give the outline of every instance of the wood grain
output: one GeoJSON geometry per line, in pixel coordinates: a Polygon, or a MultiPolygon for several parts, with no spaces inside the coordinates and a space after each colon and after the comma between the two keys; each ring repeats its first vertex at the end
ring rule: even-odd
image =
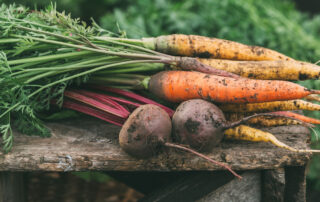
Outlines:
{"type": "MultiPolygon", "coordinates": [[[[205,170],[221,170],[221,168],[190,154],[172,149],[164,149],[162,153],[156,156],[146,160],[136,159],[123,152],[118,144],[118,133],[120,128],[92,118],[77,119],[46,124],[52,130],[52,137],[46,138],[22,135],[16,132],[14,134],[15,138],[13,150],[9,153],[0,155],[0,171],[77,171],[94,170],[117,171],[160,171],[205,170]]],[[[211,152],[207,154],[210,158],[230,164],[233,169],[238,170],[265,169],[272,169],[287,166],[300,166],[305,164],[311,157],[311,153],[296,153],[277,148],[267,143],[256,143],[233,141],[224,141],[211,152]]],[[[280,127],[265,129],[276,135],[280,140],[293,147],[301,149],[308,148],[309,136],[309,130],[300,126],[291,126],[289,127],[280,127]]]]}

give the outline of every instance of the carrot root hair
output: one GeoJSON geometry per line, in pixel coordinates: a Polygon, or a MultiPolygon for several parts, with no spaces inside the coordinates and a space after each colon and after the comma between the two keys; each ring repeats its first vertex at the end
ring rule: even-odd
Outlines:
{"type": "Polygon", "coordinates": [[[312,89],[311,91],[310,89],[310,94],[320,94],[320,90],[316,90],[312,89]]]}

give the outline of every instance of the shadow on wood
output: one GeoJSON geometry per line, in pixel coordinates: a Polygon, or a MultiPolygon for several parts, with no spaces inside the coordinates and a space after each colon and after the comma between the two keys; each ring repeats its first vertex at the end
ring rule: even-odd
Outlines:
{"type": "Polygon", "coordinates": [[[25,194],[26,186],[24,173],[20,172],[0,172],[0,202],[25,202],[26,200],[26,193],[25,194]]]}

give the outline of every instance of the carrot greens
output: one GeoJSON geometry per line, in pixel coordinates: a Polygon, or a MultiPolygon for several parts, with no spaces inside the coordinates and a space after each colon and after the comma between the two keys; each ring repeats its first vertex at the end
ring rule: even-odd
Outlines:
{"type": "MultiPolygon", "coordinates": [[[[22,132],[29,134],[37,134],[43,136],[47,136],[51,133],[38,118],[39,113],[49,109],[52,98],[61,107],[63,103],[65,89],[72,85],[80,85],[86,83],[92,75],[111,76],[117,74],[136,72],[146,73],[163,70],[166,66],[179,66],[189,70],[195,69],[206,73],[210,72],[220,75],[237,76],[227,72],[215,69],[202,64],[194,58],[172,56],[154,51],[144,47],[139,44],[125,43],[118,39],[126,36],[113,33],[100,27],[93,21],[91,26],[62,12],[57,12],[56,7],[53,3],[44,10],[30,10],[22,6],[1,4],[0,9],[0,108],[0,128],[4,145],[2,149],[6,152],[11,149],[13,139],[11,129],[12,124],[17,125],[22,132]]],[[[134,78],[121,76],[120,80],[132,81],[131,86],[134,78]]]]}
{"type": "MultiPolygon", "coordinates": [[[[101,70],[111,68],[120,67],[124,69],[129,68],[131,64],[137,64],[150,59],[157,59],[154,53],[149,53],[150,51],[137,50],[133,48],[107,43],[101,48],[91,42],[93,36],[105,35],[110,36],[119,36],[101,28],[95,23],[90,27],[76,19],[72,19],[71,16],[56,11],[55,5],[50,5],[45,11],[33,11],[23,7],[14,5],[6,5],[2,4],[0,7],[0,98],[0,131],[3,141],[3,151],[8,152],[12,147],[13,138],[11,126],[14,125],[22,132],[28,134],[36,134],[42,136],[49,136],[50,132],[38,117],[39,113],[45,110],[49,109],[51,100],[55,99],[58,105],[62,106],[64,93],[66,88],[71,85],[79,85],[84,83],[88,80],[90,73],[101,70]]],[[[145,66],[143,71],[147,71],[149,67],[145,66]]],[[[150,69],[155,69],[151,65],[150,69]]]]}

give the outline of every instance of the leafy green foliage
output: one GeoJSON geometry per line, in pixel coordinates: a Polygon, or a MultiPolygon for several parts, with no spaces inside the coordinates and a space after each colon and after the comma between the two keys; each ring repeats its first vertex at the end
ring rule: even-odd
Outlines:
{"type": "Polygon", "coordinates": [[[12,140],[11,125],[15,125],[20,131],[29,134],[36,134],[42,136],[48,136],[50,133],[40,120],[38,114],[49,109],[52,102],[62,107],[64,96],[64,92],[67,87],[80,85],[88,81],[90,75],[104,69],[120,67],[126,68],[128,64],[140,63],[144,59],[149,63],[151,59],[158,60],[161,56],[156,56],[156,53],[142,47],[132,45],[119,42],[114,39],[110,39],[110,36],[118,37],[120,36],[100,27],[93,21],[91,27],[77,18],[73,18],[64,12],[58,12],[54,4],[49,5],[47,9],[31,11],[23,6],[9,5],[2,4],[0,7],[0,35],[1,39],[0,44],[4,44],[3,49],[0,53],[0,89],[0,119],[3,119],[0,123],[1,128],[3,132],[3,139],[5,152],[9,151],[12,146],[12,140]],[[4,119],[6,116],[13,118],[4,119]]]}
{"type": "Polygon", "coordinates": [[[114,25],[117,22],[122,29],[127,31],[128,37],[138,38],[148,36],[155,36],[174,33],[195,34],[232,40],[252,45],[258,45],[277,50],[296,59],[314,62],[320,59],[320,39],[317,37],[320,29],[320,16],[315,16],[311,19],[307,15],[297,11],[291,1],[282,1],[272,0],[268,1],[260,0],[226,0],[222,1],[214,0],[183,1],[155,0],[138,0],[133,2],[123,9],[115,9],[113,13],[108,13],[100,19],[100,23],[103,27],[115,31],[117,31],[114,25]]]}
{"type": "Polygon", "coordinates": [[[0,120],[0,134],[2,134],[2,146],[4,150],[5,151],[9,151],[13,144],[13,135],[10,120],[11,122],[11,118],[10,113],[9,114],[1,119],[0,120]]]}
{"type": "Polygon", "coordinates": [[[27,7],[33,8],[37,8],[38,10],[46,8],[53,1],[57,6],[58,11],[62,12],[63,11],[67,11],[67,13],[72,13],[72,17],[81,17],[82,20],[89,22],[91,18],[97,19],[101,16],[108,12],[109,12],[115,8],[124,7],[130,2],[135,2],[131,0],[120,0],[122,1],[114,0],[95,0],[91,1],[85,0],[13,0],[15,1],[9,0],[0,0],[0,4],[3,3],[8,4],[12,4],[13,2],[17,4],[21,4],[27,7]]]}
{"type": "MultiPolygon", "coordinates": [[[[84,25],[79,25],[78,19],[72,19],[63,13],[57,14],[53,5],[49,6],[46,12],[40,14],[29,12],[28,8],[12,5],[7,6],[3,4],[0,7],[0,34],[4,44],[8,43],[4,50],[0,52],[0,87],[0,110],[0,132],[2,135],[4,152],[8,152],[12,148],[13,138],[11,128],[12,123],[19,131],[28,134],[33,134],[41,136],[49,136],[50,132],[43,124],[43,123],[38,117],[38,113],[49,108],[50,103],[53,98],[61,105],[63,101],[63,93],[66,87],[72,84],[72,80],[57,83],[56,85],[45,88],[37,94],[35,92],[43,86],[53,81],[60,80],[68,76],[68,74],[52,74],[52,76],[45,74],[42,79],[35,82],[30,82],[37,77],[41,78],[41,72],[37,71],[28,75],[28,72],[24,72],[23,67],[27,67],[27,60],[21,65],[15,66],[13,62],[15,58],[28,57],[37,57],[54,53],[59,51],[57,48],[53,49],[49,46],[45,52],[39,51],[39,43],[28,39],[21,39],[12,44],[10,39],[12,32],[17,35],[39,37],[45,36],[36,32],[27,34],[24,30],[16,30],[16,26],[29,24],[30,28],[35,28],[39,30],[55,31],[60,34],[70,33],[72,32],[85,35],[91,34],[92,29],[86,29],[84,25]],[[20,71],[24,73],[17,76],[12,75],[20,71]],[[69,29],[64,27],[69,25],[69,29]]],[[[83,82],[87,81],[87,76],[77,80],[83,82]]],[[[31,61],[31,66],[35,68],[36,64],[31,61]]],[[[56,64],[55,60],[50,64],[56,64]]],[[[50,62],[45,61],[47,66],[50,62]]]]}

